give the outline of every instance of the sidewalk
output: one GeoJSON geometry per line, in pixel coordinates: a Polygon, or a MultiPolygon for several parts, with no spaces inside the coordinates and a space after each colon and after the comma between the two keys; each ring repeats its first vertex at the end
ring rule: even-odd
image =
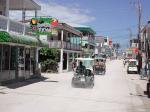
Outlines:
{"type": "Polygon", "coordinates": [[[146,91],[146,87],[148,80],[146,78],[142,79],[141,79],[139,74],[127,74],[131,81],[132,80],[134,84],[135,82],[135,84],[140,86],[140,88],[144,91],[146,91]]]}
{"type": "MultiPolygon", "coordinates": [[[[128,74],[126,73],[127,78],[131,81],[133,82],[131,83],[133,83],[138,86],[139,86],[139,88],[143,91],[141,92],[140,93],[140,94],[145,95],[144,92],[146,92],[146,87],[148,80],[146,77],[142,79],[141,78],[139,74],[128,74]]],[[[125,67],[124,70],[126,72],[127,67],[125,67]]]]}

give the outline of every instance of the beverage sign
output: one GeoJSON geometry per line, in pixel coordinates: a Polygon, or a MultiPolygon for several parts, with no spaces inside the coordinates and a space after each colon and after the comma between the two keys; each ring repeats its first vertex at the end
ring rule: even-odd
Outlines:
{"type": "Polygon", "coordinates": [[[44,35],[42,34],[47,35],[52,35],[53,31],[56,30],[56,26],[58,25],[58,20],[54,18],[50,18],[46,17],[48,18],[42,17],[38,18],[32,18],[30,24],[30,25],[32,32],[33,32],[39,35],[44,35]]]}

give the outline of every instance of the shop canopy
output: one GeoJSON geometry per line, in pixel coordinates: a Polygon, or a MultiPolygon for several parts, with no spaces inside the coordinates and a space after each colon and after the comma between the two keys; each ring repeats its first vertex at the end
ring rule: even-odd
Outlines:
{"type": "MultiPolygon", "coordinates": [[[[9,0],[9,9],[12,10],[41,10],[41,6],[40,6],[32,0],[9,0]]],[[[5,5],[5,1],[4,3],[5,0],[2,0],[2,1],[1,5],[4,6],[5,5]]]]}
{"type": "Polygon", "coordinates": [[[96,33],[91,27],[79,24],[69,23],[68,24],[81,32],[89,33],[93,34],[97,34],[96,33]]]}
{"type": "Polygon", "coordinates": [[[48,42],[43,41],[39,40],[35,37],[28,36],[18,35],[9,33],[4,31],[0,31],[0,42],[10,43],[14,43],[18,44],[27,45],[38,47],[38,46],[41,47],[48,47],[48,42]]]}

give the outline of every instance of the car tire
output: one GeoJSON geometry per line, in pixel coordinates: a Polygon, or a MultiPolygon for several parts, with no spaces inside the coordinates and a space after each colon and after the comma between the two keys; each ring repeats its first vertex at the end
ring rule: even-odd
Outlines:
{"type": "Polygon", "coordinates": [[[150,97],[150,83],[147,83],[147,93],[149,99],[150,97]]]}

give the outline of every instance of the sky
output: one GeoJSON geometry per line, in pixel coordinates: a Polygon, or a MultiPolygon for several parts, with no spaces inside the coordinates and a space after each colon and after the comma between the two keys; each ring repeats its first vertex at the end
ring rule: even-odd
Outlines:
{"type": "MultiPolygon", "coordinates": [[[[78,24],[85,25],[90,27],[95,31],[97,36],[106,36],[111,37],[114,43],[116,42],[120,43],[122,47],[127,47],[129,44],[130,34],[133,33],[131,34],[135,36],[137,35],[138,19],[137,6],[136,4],[137,0],[33,0],[36,2],[41,6],[41,11],[38,11],[38,16],[51,16],[56,18],[60,21],[62,22],[78,24]]],[[[150,12],[149,14],[150,9],[149,4],[150,6],[150,0],[141,0],[142,13],[141,24],[142,25],[146,25],[147,21],[149,21],[150,19],[150,12]]],[[[17,19],[21,19],[21,14],[18,14],[21,12],[12,12],[10,17],[17,19]]],[[[34,12],[27,12],[28,16],[32,16],[34,12]]]]}

